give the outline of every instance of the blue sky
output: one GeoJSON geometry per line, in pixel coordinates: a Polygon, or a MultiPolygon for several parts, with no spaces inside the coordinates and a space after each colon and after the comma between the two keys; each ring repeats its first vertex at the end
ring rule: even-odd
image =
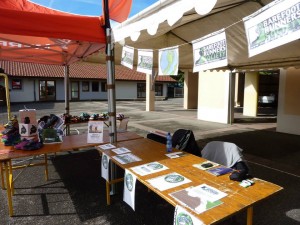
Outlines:
{"type": "MultiPolygon", "coordinates": [[[[59,10],[76,14],[84,15],[88,15],[95,16],[102,15],[102,0],[49,0],[29,0],[31,1],[41,5],[59,10]]],[[[133,2],[131,11],[130,16],[132,16],[149,6],[158,1],[156,0],[132,0],[133,2]]]]}

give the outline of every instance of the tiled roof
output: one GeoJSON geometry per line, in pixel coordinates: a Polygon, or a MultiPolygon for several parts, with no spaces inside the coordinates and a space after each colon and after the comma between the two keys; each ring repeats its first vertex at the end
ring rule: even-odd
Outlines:
{"type": "MultiPolygon", "coordinates": [[[[21,77],[47,77],[64,78],[64,66],[52,65],[38,64],[17,62],[5,61],[0,61],[0,67],[4,69],[5,73],[10,76],[21,77]]],[[[106,73],[107,73],[105,64],[92,63],[86,62],[80,62],[69,65],[69,77],[75,79],[73,78],[82,79],[106,79],[106,73]]],[[[115,79],[117,80],[146,81],[146,75],[135,70],[132,70],[121,65],[115,65],[115,79]]],[[[167,82],[177,82],[169,76],[158,76],[156,81],[167,82]]]]}

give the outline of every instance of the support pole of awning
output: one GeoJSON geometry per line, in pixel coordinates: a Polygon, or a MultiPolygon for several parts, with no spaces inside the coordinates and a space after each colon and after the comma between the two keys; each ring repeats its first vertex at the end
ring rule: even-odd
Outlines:
{"type": "Polygon", "coordinates": [[[116,119],[116,110],[115,89],[115,74],[114,53],[114,49],[111,36],[112,32],[109,19],[109,13],[108,0],[105,0],[104,3],[105,26],[106,36],[106,57],[107,77],[107,81],[108,101],[108,105],[109,125],[109,129],[110,143],[114,143],[117,142],[117,138],[116,119]]]}
{"type": "MultiPolygon", "coordinates": [[[[108,104],[109,126],[109,131],[110,143],[116,143],[117,141],[116,117],[116,111],[115,88],[115,73],[114,54],[114,50],[111,36],[112,32],[111,25],[110,27],[108,0],[103,0],[104,6],[105,23],[106,41],[106,56],[107,78],[107,82],[108,100],[108,104]]],[[[116,168],[117,168],[115,164],[111,162],[110,165],[110,179],[113,180],[117,177],[117,172],[116,168]]],[[[111,190],[110,195],[114,195],[116,191],[116,188],[115,184],[111,184],[111,190]]]]}
{"type": "MultiPolygon", "coordinates": [[[[69,67],[70,66],[66,65],[64,67],[64,82],[65,98],[65,115],[68,116],[69,114],[69,67]]],[[[66,126],[66,135],[69,135],[70,133],[70,128],[68,124],[66,126]]]]}
{"type": "Polygon", "coordinates": [[[107,48],[106,62],[107,70],[107,80],[108,100],[108,107],[109,123],[109,127],[110,143],[114,143],[117,142],[116,125],[116,110],[115,89],[115,80],[114,59],[114,50],[111,41],[111,30],[110,28],[106,28],[107,48]]]}

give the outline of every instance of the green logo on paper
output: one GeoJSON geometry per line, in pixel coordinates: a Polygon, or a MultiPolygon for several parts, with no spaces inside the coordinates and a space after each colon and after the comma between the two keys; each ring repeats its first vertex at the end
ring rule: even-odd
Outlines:
{"type": "Polygon", "coordinates": [[[176,175],[172,174],[171,175],[167,175],[165,178],[165,182],[166,181],[170,183],[176,183],[180,182],[184,180],[184,177],[180,175],[176,175]]]}
{"type": "Polygon", "coordinates": [[[132,191],[133,187],[133,178],[132,174],[126,174],[125,178],[125,182],[126,186],[129,191],[132,191]]]}
{"type": "Polygon", "coordinates": [[[163,168],[163,165],[162,165],[158,163],[151,163],[147,165],[152,169],[155,170],[163,168]]]}
{"type": "Polygon", "coordinates": [[[177,213],[176,221],[176,225],[193,225],[193,222],[191,217],[187,214],[183,212],[182,212],[178,214],[177,213]]]}
{"type": "Polygon", "coordinates": [[[106,155],[103,155],[102,162],[103,167],[106,169],[108,168],[108,159],[106,155]]]}

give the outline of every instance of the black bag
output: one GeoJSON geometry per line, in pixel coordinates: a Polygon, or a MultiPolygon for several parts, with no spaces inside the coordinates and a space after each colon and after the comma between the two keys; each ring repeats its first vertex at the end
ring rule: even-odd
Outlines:
{"type": "Polygon", "coordinates": [[[184,129],[177,129],[179,130],[175,131],[172,137],[172,146],[177,149],[180,150],[193,154],[197,156],[201,156],[201,154],[199,146],[198,146],[194,136],[193,131],[184,129]]]}
{"type": "Polygon", "coordinates": [[[230,175],[230,179],[236,181],[241,181],[250,177],[251,177],[249,173],[249,168],[245,162],[243,161],[239,161],[241,162],[237,162],[234,166],[230,167],[234,169],[237,171],[235,171],[230,175]]]}
{"type": "Polygon", "coordinates": [[[160,135],[153,133],[148,133],[147,136],[147,138],[160,143],[165,144],[166,144],[166,137],[164,137],[160,135]]]}

